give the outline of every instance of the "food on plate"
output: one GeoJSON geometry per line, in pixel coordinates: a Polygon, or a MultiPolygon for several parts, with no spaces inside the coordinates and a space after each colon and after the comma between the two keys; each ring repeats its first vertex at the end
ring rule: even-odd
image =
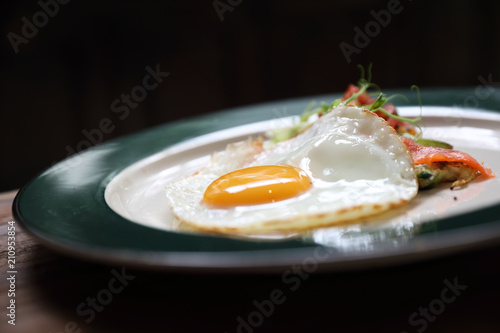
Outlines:
{"type": "Polygon", "coordinates": [[[311,104],[293,126],[275,130],[264,136],[230,144],[224,150],[213,154],[209,163],[195,174],[169,184],[165,188],[167,200],[173,214],[190,229],[229,234],[254,234],[276,232],[292,232],[356,222],[403,205],[415,197],[419,189],[431,188],[442,182],[452,182],[452,189],[470,182],[480,174],[494,178],[493,172],[469,155],[453,149],[448,143],[422,138],[421,117],[411,119],[400,116],[396,108],[383,93],[371,94],[367,90],[375,86],[363,75],[357,85],[349,85],[343,96],[330,104],[323,104],[316,108],[311,104]]]}
{"type": "Polygon", "coordinates": [[[274,143],[264,138],[252,139],[231,144],[223,151],[214,153],[209,164],[193,175],[167,185],[165,190],[168,202],[174,215],[181,221],[196,229],[221,233],[259,233],[277,231],[296,231],[347,223],[380,213],[405,204],[417,194],[418,184],[411,155],[407,147],[399,138],[395,130],[383,119],[372,112],[354,105],[350,106],[340,103],[291,138],[274,143]]]}

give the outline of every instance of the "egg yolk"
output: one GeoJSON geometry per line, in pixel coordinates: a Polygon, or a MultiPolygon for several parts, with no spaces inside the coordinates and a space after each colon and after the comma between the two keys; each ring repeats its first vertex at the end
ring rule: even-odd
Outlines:
{"type": "Polygon", "coordinates": [[[241,169],[225,174],[211,183],[207,188],[204,194],[203,201],[207,204],[219,207],[232,207],[242,205],[250,205],[270,203],[291,198],[296,196],[307,190],[311,186],[311,181],[305,172],[301,169],[289,166],[265,165],[267,166],[258,166],[241,169]]]}

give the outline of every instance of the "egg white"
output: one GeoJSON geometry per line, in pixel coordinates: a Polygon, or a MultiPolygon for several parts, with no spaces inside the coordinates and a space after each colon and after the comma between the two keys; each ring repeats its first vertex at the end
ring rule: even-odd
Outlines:
{"type": "Polygon", "coordinates": [[[264,145],[262,139],[243,141],[228,145],[224,151],[214,153],[209,164],[193,175],[167,185],[165,189],[167,200],[174,215],[192,228],[219,233],[260,233],[274,231],[295,231],[349,223],[403,205],[416,195],[418,187],[412,158],[406,146],[399,140],[395,131],[381,118],[369,111],[353,106],[339,105],[318,119],[306,130],[293,138],[268,147],[264,145]],[[204,191],[212,181],[225,174],[238,169],[258,165],[290,165],[303,169],[312,181],[311,188],[299,196],[273,203],[227,208],[211,208],[202,202],[204,191]]]}

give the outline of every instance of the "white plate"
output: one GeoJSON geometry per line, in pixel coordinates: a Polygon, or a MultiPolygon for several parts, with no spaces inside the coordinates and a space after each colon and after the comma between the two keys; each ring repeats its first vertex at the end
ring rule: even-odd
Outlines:
{"type": "MultiPolygon", "coordinates": [[[[182,232],[167,206],[164,193],[164,185],[198,171],[208,160],[212,152],[224,149],[227,144],[264,134],[268,130],[290,125],[295,120],[294,116],[274,120],[257,122],[220,131],[198,137],[175,145],[129,166],[113,178],[106,188],[105,199],[108,205],[117,213],[127,219],[142,225],[163,230],[182,232]]],[[[491,179],[481,176],[463,188],[451,191],[448,184],[443,184],[432,190],[422,191],[408,204],[396,210],[361,223],[343,227],[335,227],[319,229],[304,235],[295,235],[318,244],[332,246],[344,251],[369,251],[372,242],[389,234],[400,241],[410,237],[426,222],[458,215],[500,203],[500,177],[491,179]]],[[[453,145],[455,149],[468,153],[500,175],[500,114],[473,109],[430,106],[424,106],[423,117],[425,122],[424,137],[447,142],[453,145]]],[[[402,116],[414,117],[420,115],[420,109],[416,107],[401,107],[397,110],[402,116]]],[[[287,238],[291,235],[283,235],[273,239],[287,238]]],[[[252,240],[252,236],[245,238],[252,240]]]]}

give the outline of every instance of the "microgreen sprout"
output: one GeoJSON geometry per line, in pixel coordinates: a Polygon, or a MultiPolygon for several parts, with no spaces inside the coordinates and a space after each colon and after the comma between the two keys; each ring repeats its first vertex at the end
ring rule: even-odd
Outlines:
{"type": "Polygon", "coordinates": [[[412,86],[412,89],[416,88],[418,92],[418,98],[421,112],[419,116],[415,118],[411,118],[403,117],[387,112],[383,107],[389,100],[395,97],[402,97],[407,100],[406,96],[400,94],[389,96],[391,97],[386,98],[385,94],[380,93],[374,102],[370,105],[364,106],[369,110],[374,112],[378,111],[382,113],[391,118],[409,123],[415,126],[419,129],[419,133],[417,134],[417,138],[420,138],[422,133],[422,129],[419,122],[422,122],[422,104],[421,104],[419,88],[416,86],[412,86]]]}
{"type": "Polygon", "coordinates": [[[419,88],[415,85],[411,86],[411,91],[416,90],[420,107],[420,116],[415,118],[408,118],[393,114],[384,109],[384,105],[391,100],[398,97],[408,101],[407,97],[401,94],[397,94],[387,97],[385,93],[380,92],[380,88],[375,84],[371,82],[372,75],[371,70],[373,65],[370,63],[367,69],[365,79],[365,70],[363,66],[359,65],[361,76],[357,83],[358,90],[346,99],[336,99],[330,104],[323,102],[317,107],[314,101],[310,102],[300,117],[298,122],[291,127],[286,129],[275,130],[271,136],[273,142],[283,141],[292,137],[299,133],[308,127],[315,118],[310,118],[314,115],[320,116],[328,112],[333,108],[341,104],[348,104],[354,101],[360,102],[358,98],[364,94],[370,96],[378,94],[374,101],[368,105],[358,105],[361,107],[373,112],[379,112],[391,118],[408,123],[418,128],[419,132],[415,136],[408,133],[400,134],[415,140],[422,138],[422,129],[419,122],[423,124],[422,119],[422,106],[420,92],[419,88]],[[369,92],[370,89],[375,89],[375,92],[369,92]]]}
{"type": "Polygon", "coordinates": [[[371,88],[376,88],[374,89],[380,90],[378,86],[375,84],[371,82],[371,78],[372,74],[371,73],[372,64],[371,62],[368,66],[368,75],[366,79],[365,78],[365,71],[363,66],[362,65],[358,65],[359,70],[360,68],[361,74],[361,78],[358,80],[357,85],[359,89],[356,93],[352,94],[349,98],[344,101],[345,105],[355,100],[364,93],[368,93],[367,90],[371,88]]]}
{"type": "Polygon", "coordinates": [[[383,107],[387,102],[394,98],[400,97],[408,101],[407,97],[401,94],[396,94],[388,97],[383,93],[381,93],[377,85],[371,82],[371,70],[372,64],[370,63],[368,67],[368,74],[365,80],[365,75],[364,66],[358,65],[361,72],[361,77],[357,84],[359,90],[343,102],[347,104],[357,99],[364,93],[371,95],[373,94],[367,91],[371,88],[376,88],[378,91],[378,96],[372,104],[368,105],[359,105],[362,107],[374,112],[378,111],[391,118],[409,123],[413,125],[419,129],[419,133],[417,134],[417,138],[420,138],[422,134],[422,129],[419,123],[422,122],[422,106],[420,92],[418,86],[414,85],[411,86],[411,90],[417,90],[417,96],[420,107],[420,116],[413,118],[402,117],[386,111],[383,107]]]}

